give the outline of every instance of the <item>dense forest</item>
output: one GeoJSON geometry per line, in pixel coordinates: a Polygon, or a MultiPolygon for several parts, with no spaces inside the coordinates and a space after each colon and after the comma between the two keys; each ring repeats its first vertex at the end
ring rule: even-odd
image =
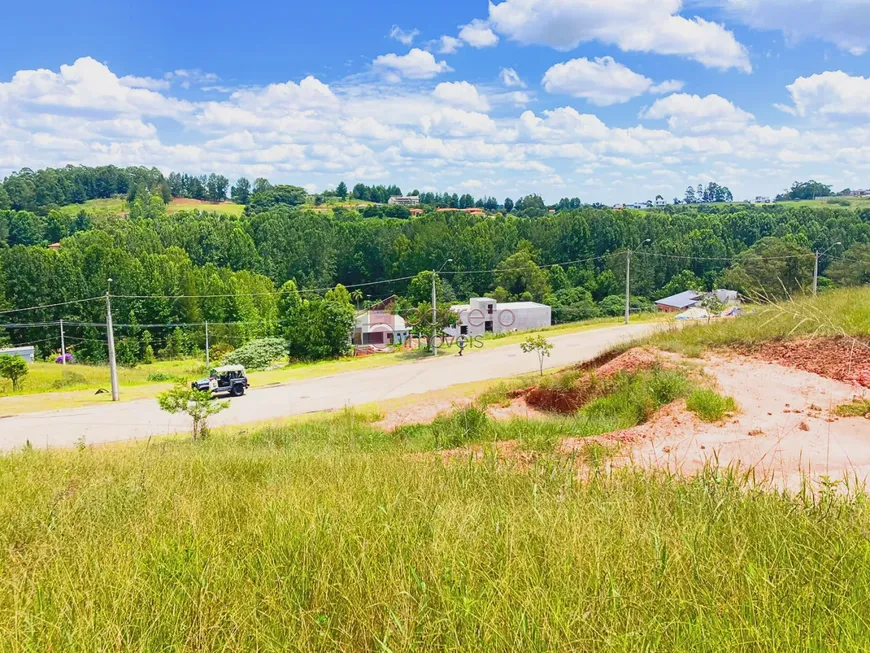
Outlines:
{"type": "Polygon", "coordinates": [[[142,174],[110,188],[88,181],[110,195],[144,185],[152,195],[134,197],[141,209],[121,216],[90,215],[86,212],[0,210],[0,321],[24,327],[0,329],[0,336],[14,343],[35,343],[44,354],[59,348],[59,332],[53,321],[69,321],[68,338],[83,359],[99,360],[104,354],[105,301],[85,301],[105,295],[109,278],[124,360],[134,363],[154,352],[168,356],[203,346],[203,329],[163,325],[213,323],[213,341],[234,344],[283,330],[293,311],[327,319],[332,305],[323,304],[327,291],[342,283],[353,293],[332,293],[358,305],[400,294],[406,307],[428,302],[429,270],[442,268],[439,296],[447,302],[490,293],[500,299],[529,299],[551,303],[557,322],[621,312],[627,249],[632,249],[632,291],[634,309],[646,310],[654,299],[684,290],[727,287],[776,299],[810,289],[816,251],[827,251],[821,258],[821,285],[870,283],[870,210],[776,205],[674,206],[648,211],[571,206],[538,216],[499,212],[477,215],[456,211],[427,211],[419,217],[389,217],[345,207],[315,208],[295,186],[252,186],[246,213],[238,217],[195,210],[166,215],[159,188],[163,179],[136,168],[142,174]],[[51,307],[19,312],[34,305],[51,307]]]}

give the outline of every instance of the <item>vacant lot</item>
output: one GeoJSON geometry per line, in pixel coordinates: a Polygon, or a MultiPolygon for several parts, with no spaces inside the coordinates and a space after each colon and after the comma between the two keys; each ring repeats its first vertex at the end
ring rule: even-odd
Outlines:
{"type": "MultiPolygon", "coordinates": [[[[104,449],[22,453],[0,459],[0,638],[11,649],[80,651],[145,649],[312,650],[727,650],[861,649],[866,640],[870,580],[867,500],[863,497],[782,495],[750,489],[725,471],[707,470],[692,480],[627,470],[604,475],[591,469],[583,482],[563,458],[540,456],[534,466],[513,466],[491,457],[478,462],[415,454],[435,447],[430,430],[402,436],[377,430],[349,412],[330,420],[217,437],[202,443],[177,440],[104,449]]],[[[469,437],[458,419],[440,426],[442,436],[469,437]]]]}
{"type": "MultiPolygon", "coordinates": [[[[88,200],[81,204],[72,204],[62,207],[61,211],[70,215],[76,215],[83,210],[92,215],[117,216],[127,213],[129,209],[125,198],[121,197],[88,200]]],[[[236,204],[232,202],[209,202],[201,200],[182,198],[177,198],[172,200],[166,208],[168,214],[189,210],[195,210],[216,212],[239,216],[244,212],[244,205],[236,204]]]]}

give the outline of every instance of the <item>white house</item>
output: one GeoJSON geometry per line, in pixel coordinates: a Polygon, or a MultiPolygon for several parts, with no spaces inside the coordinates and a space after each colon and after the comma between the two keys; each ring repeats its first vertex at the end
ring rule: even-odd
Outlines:
{"type": "Polygon", "coordinates": [[[450,310],[458,314],[458,326],[446,328],[445,332],[452,336],[466,335],[472,337],[482,335],[489,332],[496,333],[530,330],[551,325],[551,307],[546,305],[534,302],[513,302],[499,303],[490,298],[471,298],[469,304],[451,306],[450,310]]]}
{"type": "Polygon", "coordinates": [[[391,196],[388,200],[388,204],[393,205],[415,206],[419,205],[420,201],[419,196],[391,196]]]}
{"type": "Polygon", "coordinates": [[[754,202],[756,204],[767,204],[772,203],[771,199],[769,197],[761,196],[756,196],[754,202]]]}
{"type": "Polygon", "coordinates": [[[385,348],[389,346],[406,342],[410,335],[410,331],[403,317],[383,311],[366,311],[357,315],[352,336],[352,343],[356,346],[371,346],[375,348],[385,348]]]}
{"type": "Polygon", "coordinates": [[[29,363],[33,363],[35,359],[35,348],[32,346],[23,346],[21,347],[16,347],[12,348],[0,349],[0,355],[6,355],[17,356],[23,358],[29,363]]]}
{"type": "Polygon", "coordinates": [[[654,200],[654,206],[659,207],[663,207],[667,205],[667,201],[661,198],[658,198],[654,200]]]}

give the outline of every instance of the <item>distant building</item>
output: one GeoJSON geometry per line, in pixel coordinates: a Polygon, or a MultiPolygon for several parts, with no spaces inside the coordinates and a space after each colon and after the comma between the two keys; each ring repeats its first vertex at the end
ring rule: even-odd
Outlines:
{"type": "Polygon", "coordinates": [[[458,314],[457,326],[444,329],[448,334],[454,336],[464,335],[469,336],[478,336],[489,332],[498,333],[529,330],[552,325],[550,306],[534,302],[510,302],[500,303],[490,297],[471,298],[469,304],[451,306],[450,310],[458,314]]]}
{"type": "Polygon", "coordinates": [[[32,346],[23,346],[21,347],[16,347],[12,348],[0,349],[0,355],[6,355],[17,356],[23,358],[29,363],[33,363],[35,359],[35,348],[32,346]]]}
{"type": "Polygon", "coordinates": [[[659,207],[663,207],[667,205],[667,201],[659,198],[659,199],[654,200],[654,206],[659,207]]]}
{"type": "Polygon", "coordinates": [[[697,291],[689,290],[655,301],[655,303],[659,310],[666,312],[679,312],[698,305],[702,296],[697,291]]]}
{"type": "Polygon", "coordinates": [[[410,213],[415,216],[418,215],[422,215],[424,212],[424,210],[419,208],[412,208],[408,210],[410,211],[410,213]]]}
{"type": "Polygon", "coordinates": [[[687,309],[701,306],[704,298],[709,295],[715,295],[718,300],[726,305],[735,305],[739,303],[739,295],[737,291],[722,289],[717,289],[710,293],[706,293],[689,290],[655,301],[655,303],[659,310],[665,312],[680,312],[687,309]]]}
{"type": "Polygon", "coordinates": [[[850,196],[855,197],[861,197],[870,196],[870,190],[864,189],[857,189],[850,191],[850,196]]]}
{"type": "Polygon", "coordinates": [[[410,331],[403,317],[382,311],[367,311],[357,315],[352,335],[352,344],[358,346],[387,347],[391,345],[402,344],[410,337],[410,331]]]}
{"type": "Polygon", "coordinates": [[[752,203],[759,204],[767,204],[772,203],[772,201],[769,197],[761,196],[756,196],[754,202],[752,203]]]}
{"type": "Polygon", "coordinates": [[[615,204],[611,207],[615,210],[624,210],[625,208],[625,204],[619,203],[615,204]]]}
{"type": "Polygon", "coordinates": [[[391,196],[388,201],[388,204],[392,205],[415,206],[419,205],[420,201],[419,196],[391,196]]]}
{"type": "Polygon", "coordinates": [[[61,248],[61,244],[58,242],[49,245],[48,248],[52,250],[58,250],[61,248]]]}

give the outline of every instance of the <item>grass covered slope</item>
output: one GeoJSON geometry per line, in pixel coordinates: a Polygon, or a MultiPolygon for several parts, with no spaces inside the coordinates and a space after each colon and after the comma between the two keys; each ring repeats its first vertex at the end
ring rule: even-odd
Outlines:
{"type": "Polygon", "coordinates": [[[860,649],[866,641],[870,579],[867,499],[824,495],[819,502],[747,489],[728,475],[710,472],[690,481],[626,470],[580,482],[575,471],[554,458],[542,458],[533,468],[514,468],[492,461],[443,463],[440,457],[408,454],[423,446],[374,429],[351,413],[334,418],[195,443],[181,440],[122,447],[51,452],[28,451],[0,459],[0,640],[11,649],[80,651],[142,649],[205,650],[591,650],[860,649]]]}
{"type": "Polygon", "coordinates": [[[818,298],[804,298],[767,306],[755,307],[750,315],[732,320],[717,320],[710,324],[699,324],[671,330],[655,335],[648,339],[650,343],[663,348],[695,356],[706,347],[741,345],[753,346],[771,340],[820,336],[830,337],[847,336],[866,339],[870,334],[870,287],[833,290],[820,294],[818,298]]]}

